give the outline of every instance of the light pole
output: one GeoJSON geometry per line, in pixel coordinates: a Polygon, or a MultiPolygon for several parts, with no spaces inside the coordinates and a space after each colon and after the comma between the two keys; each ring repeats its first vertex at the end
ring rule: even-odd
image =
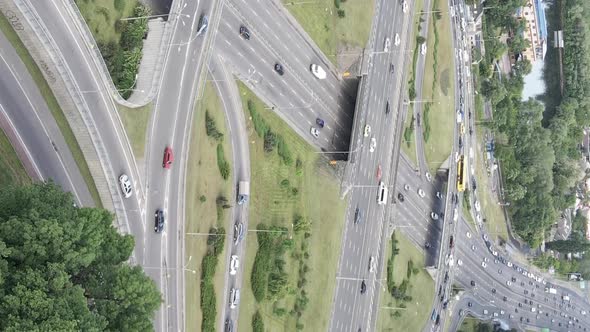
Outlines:
{"type": "MultiPolygon", "coordinates": [[[[123,21],[129,21],[141,19],[146,19],[155,18],[175,15],[184,16],[188,18],[192,17],[188,14],[183,14],[179,12],[174,12],[176,13],[162,14],[156,15],[142,16],[136,17],[122,18],[118,20],[123,21]]],[[[180,11],[182,11],[188,5],[186,2],[180,11]]]]}
{"type": "Polygon", "coordinates": [[[420,103],[433,103],[440,104],[440,101],[430,100],[415,100],[407,101],[409,100],[404,100],[403,103],[403,105],[415,104],[420,103]]]}

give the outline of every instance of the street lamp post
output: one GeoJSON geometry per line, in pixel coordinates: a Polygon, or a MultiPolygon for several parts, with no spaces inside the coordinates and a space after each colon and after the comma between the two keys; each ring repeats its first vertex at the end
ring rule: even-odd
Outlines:
{"type": "Polygon", "coordinates": [[[153,15],[134,17],[124,18],[118,19],[121,21],[129,21],[141,19],[146,19],[162,17],[169,16],[177,15],[182,16],[189,18],[192,17],[188,14],[185,14],[179,13],[189,4],[185,3],[181,10],[178,12],[171,13],[165,14],[153,15]]]}

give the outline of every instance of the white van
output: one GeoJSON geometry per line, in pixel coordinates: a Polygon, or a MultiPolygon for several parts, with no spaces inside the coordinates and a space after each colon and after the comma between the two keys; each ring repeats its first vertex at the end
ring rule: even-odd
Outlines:
{"type": "Polygon", "coordinates": [[[378,191],[377,202],[380,205],[384,205],[387,203],[388,193],[388,189],[385,185],[384,182],[381,181],[379,185],[378,191]]]}

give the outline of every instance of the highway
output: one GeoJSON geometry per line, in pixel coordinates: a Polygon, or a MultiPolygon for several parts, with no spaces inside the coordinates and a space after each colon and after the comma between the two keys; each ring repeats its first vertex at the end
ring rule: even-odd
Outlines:
{"type": "Polygon", "coordinates": [[[76,202],[81,206],[92,207],[95,203],[59,128],[39,90],[22,61],[4,34],[0,33],[0,48],[2,52],[0,56],[0,85],[0,119],[14,130],[20,142],[15,148],[24,150],[34,169],[38,179],[43,180],[52,180],[66,191],[71,192],[76,202]]]}
{"type": "Polygon", "coordinates": [[[375,9],[376,16],[373,23],[374,28],[369,43],[371,51],[369,69],[361,92],[362,100],[358,101],[355,117],[356,127],[353,131],[353,156],[354,162],[351,181],[343,236],[330,327],[331,331],[371,330],[375,326],[378,312],[379,294],[382,288],[380,282],[383,258],[381,254],[385,245],[384,238],[389,231],[387,205],[396,199],[393,190],[394,175],[390,174],[397,165],[394,146],[399,144],[399,127],[403,122],[404,110],[401,94],[406,92],[403,85],[406,60],[411,56],[408,48],[413,8],[410,3],[408,13],[403,13],[401,2],[377,1],[375,9]],[[378,184],[381,179],[390,190],[389,195],[384,205],[378,205],[378,184]],[[370,264],[372,256],[376,267],[371,272],[370,264]],[[358,208],[360,221],[355,224],[355,215],[358,208]],[[365,138],[365,125],[369,125],[371,129],[365,138]],[[399,35],[399,45],[395,45],[395,34],[399,35]],[[373,138],[376,143],[374,151],[370,148],[373,138]],[[363,281],[366,285],[366,292],[361,292],[363,281]],[[385,111],[389,102],[389,114],[385,111]],[[390,50],[384,49],[388,42],[390,50]]]}

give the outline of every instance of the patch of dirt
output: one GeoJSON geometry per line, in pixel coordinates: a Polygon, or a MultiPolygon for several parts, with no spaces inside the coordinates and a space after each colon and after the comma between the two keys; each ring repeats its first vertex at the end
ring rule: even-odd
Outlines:
{"type": "Polygon", "coordinates": [[[360,65],[361,56],[362,56],[363,49],[362,47],[347,45],[349,44],[338,45],[337,51],[336,64],[339,72],[344,72],[350,70],[354,68],[358,65],[360,65]]]}
{"type": "Polygon", "coordinates": [[[441,90],[445,96],[448,96],[450,83],[450,74],[449,69],[445,69],[440,75],[439,84],[441,90]]]}

